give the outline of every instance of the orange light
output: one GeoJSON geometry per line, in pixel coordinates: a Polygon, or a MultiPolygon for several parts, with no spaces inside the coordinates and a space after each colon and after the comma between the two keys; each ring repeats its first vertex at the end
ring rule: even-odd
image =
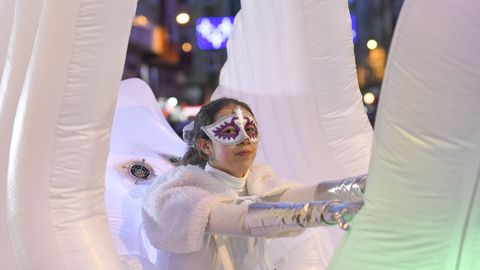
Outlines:
{"type": "Polygon", "coordinates": [[[143,15],[139,15],[134,18],[133,25],[137,27],[142,26],[147,26],[148,24],[148,19],[147,17],[143,15]]]}
{"type": "Polygon", "coordinates": [[[182,44],[181,47],[183,51],[188,53],[189,52],[192,50],[192,45],[193,44],[186,42],[182,44]]]}
{"type": "Polygon", "coordinates": [[[152,33],[151,48],[153,52],[159,55],[165,53],[167,50],[167,32],[165,28],[161,26],[154,26],[152,33]]]}

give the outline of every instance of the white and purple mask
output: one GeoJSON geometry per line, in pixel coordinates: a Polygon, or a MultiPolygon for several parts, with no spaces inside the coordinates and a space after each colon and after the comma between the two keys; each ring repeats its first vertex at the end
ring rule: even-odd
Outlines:
{"type": "Polygon", "coordinates": [[[207,135],[210,139],[221,144],[228,145],[234,145],[238,144],[247,139],[252,143],[258,142],[259,136],[256,122],[254,118],[249,114],[243,113],[241,107],[237,106],[233,114],[227,115],[223,117],[216,122],[212,124],[202,127],[202,129],[207,135]]]}

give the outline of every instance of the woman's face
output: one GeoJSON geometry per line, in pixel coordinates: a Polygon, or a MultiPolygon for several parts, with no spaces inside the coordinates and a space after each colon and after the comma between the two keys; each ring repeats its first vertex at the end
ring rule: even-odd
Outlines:
{"type": "MultiPolygon", "coordinates": [[[[257,147],[256,143],[251,143],[249,139],[245,139],[240,143],[236,145],[225,145],[215,141],[209,140],[211,141],[204,140],[200,143],[204,145],[201,149],[210,157],[208,161],[211,166],[226,172],[236,177],[242,177],[250,167],[255,159],[257,147]]],[[[233,113],[237,105],[231,104],[221,109],[215,116],[214,122],[225,116],[233,113]]],[[[243,113],[250,114],[246,109],[242,108],[243,113]]]]}

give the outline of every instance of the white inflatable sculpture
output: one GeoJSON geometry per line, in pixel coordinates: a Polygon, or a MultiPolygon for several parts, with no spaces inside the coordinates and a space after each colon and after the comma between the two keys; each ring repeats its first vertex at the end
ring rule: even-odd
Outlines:
{"type": "Polygon", "coordinates": [[[132,0],[119,2],[110,0],[98,1],[77,0],[69,1],[56,1],[52,0],[36,1],[16,0],[12,8],[12,1],[2,1],[0,10],[9,9],[16,15],[1,17],[2,25],[12,23],[8,47],[2,37],[2,48],[7,48],[1,84],[0,101],[1,145],[0,172],[1,200],[0,205],[1,269],[122,269],[109,233],[104,207],[103,182],[112,116],[136,2],[132,0]]]}
{"type": "MultiPolygon", "coordinates": [[[[127,256],[143,256],[136,238],[131,236],[139,227],[139,221],[133,212],[116,209],[115,199],[124,199],[125,204],[135,206],[136,200],[128,201],[127,192],[118,187],[122,182],[109,182],[111,174],[123,177],[115,166],[125,158],[135,158],[139,151],[161,151],[151,144],[139,148],[117,147],[113,137],[112,150],[108,163],[106,199],[110,224],[117,250],[108,236],[103,204],[103,170],[105,163],[114,100],[134,6],[134,1],[119,3],[108,1],[72,1],[63,4],[52,0],[37,1],[33,4],[23,0],[2,1],[2,26],[8,39],[2,39],[2,75],[0,103],[1,117],[1,186],[2,204],[0,234],[2,242],[2,269],[117,269],[124,266],[115,254],[116,250],[124,259],[124,263],[138,263],[127,256]],[[125,214],[121,222],[133,216],[132,223],[116,223],[115,214],[125,214]]],[[[239,82],[252,80],[254,87],[237,88],[222,76],[222,87],[226,86],[236,91],[278,89],[279,92],[257,92],[252,97],[272,100],[263,107],[250,98],[242,96],[252,105],[260,118],[267,118],[269,110],[282,105],[273,115],[272,121],[264,120],[265,144],[261,159],[272,163],[284,176],[312,183],[321,179],[336,178],[364,173],[368,159],[370,129],[363,115],[355,78],[350,30],[346,3],[329,2],[321,21],[315,13],[324,9],[314,3],[309,4],[266,1],[255,6],[253,1],[244,1],[244,23],[255,24],[256,15],[265,16],[265,26],[280,22],[285,29],[278,28],[266,40],[260,34],[254,34],[240,42],[252,50],[246,55],[255,58],[270,50],[259,42],[300,50],[300,54],[292,55],[286,50],[274,51],[266,59],[271,62],[279,55],[283,55],[282,62],[272,62],[268,68],[275,68],[278,73],[265,73],[261,75],[286,76],[285,80],[273,85],[275,78],[263,81],[254,73],[238,77],[239,82]],[[317,57],[330,57],[337,46],[343,48],[329,64],[334,70],[330,71],[321,63],[314,61],[317,57]],[[284,43],[277,41],[284,29],[289,33],[304,34],[298,40],[282,39],[284,43]],[[293,144],[285,149],[291,155],[284,155],[275,148],[279,140],[293,144]],[[285,137],[267,133],[269,124],[274,129],[283,129],[285,137]],[[312,37],[333,41],[323,47],[317,47],[312,37]],[[329,35],[318,37],[317,25],[322,25],[321,32],[329,35]],[[338,28],[337,23],[341,24],[341,31],[323,31],[333,27],[338,28]],[[326,116],[331,113],[342,120],[336,122],[326,116]],[[285,68],[294,67],[284,73],[279,73],[279,64],[285,68]],[[335,101],[345,105],[347,110],[336,108],[335,101]],[[307,125],[307,117],[312,117],[314,126],[307,125]],[[303,25],[303,17],[309,14],[308,24],[303,25]],[[292,21],[274,19],[277,14],[292,21]],[[287,128],[294,123],[299,129],[287,128]],[[298,117],[292,118],[295,110],[298,117]],[[336,80],[325,80],[337,76],[336,80]],[[321,100],[322,106],[315,105],[321,100]]],[[[324,265],[333,249],[326,231],[324,240],[316,241],[316,235],[310,236],[311,247],[321,244],[320,250],[329,251],[318,255],[324,265]]],[[[303,253],[305,250],[294,250],[291,254],[303,253]]],[[[126,145],[135,145],[135,141],[127,141],[126,145]]],[[[236,58],[236,52],[232,52],[230,59],[236,58]]],[[[228,72],[231,59],[224,72],[228,72]]]]}
{"type": "MultiPolygon", "coordinates": [[[[14,12],[15,8],[14,7],[15,1],[11,0],[0,0],[0,16],[1,20],[0,29],[0,80],[3,73],[4,63],[5,65],[5,60],[9,44],[10,35],[13,22],[14,12]]],[[[42,1],[37,1],[40,2],[42,1]]]]}
{"type": "MultiPolygon", "coordinates": [[[[247,102],[256,114],[261,134],[260,148],[257,161],[270,163],[280,176],[298,181],[306,185],[317,183],[323,180],[338,179],[367,173],[372,137],[372,129],[365,114],[357,81],[350,18],[347,1],[313,1],[243,0],[241,9],[235,18],[234,30],[228,44],[228,58],[221,72],[219,86],[214,93],[214,98],[222,96],[236,97],[247,102]]],[[[325,269],[342,232],[336,228],[320,228],[309,230],[296,239],[275,239],[271,243],[273,258],[282,269],[325,269]]]]}
{"type": "Polygon", "coordinates": [[[262,134],[261,151],[257,160],[270,163],[280,175],[307,183],[313,184],[322,179],[334,179],[366,173],[369,163],[372,134],[372,129],[365,114],[357,81],[350,18],[347,1],[285,1],[267,0],[261,1],[243,0],[241,9],[235,18],[234,28],[228,44],[228,58],[221,72],[219,85],[213,97],[232,96],[246,101],[254,110],[259,121],[262,134]]]}
{"type": "Polygon", "coordinates": [[[407,0],[404,4],[400,18],[397,24],[382,92],[380,108],[377,115],[372,163],[370,169],[364,208],[354,219],[352,227],[329,269],[336,270],[352,269],[359,270],[381,269],[404,270],[416,269],[429,270],[447,269],[466,270],[480,269],[480,71],[480,18],[478,14],[480,1],[459,0],[436,1],[432,0],[418,1],[407,0]]]}
{"type": "Polygon", "coordinates": [[[0,269],[16,269],[13,248],[7,223],[7,171],[10,145],[14,121],[18,103],[21,93],[36,34],[40,16],[42,1],[24,1],[2,0],[0,3],[0,73],[0,187],[0,223],[0,260],[0,269]]]}
{"type": "MultiPolygon", "coordinates": [[[[0,92],[0,269],[147,269],[152,266],[145,260],[147,250],[142,250],[140,219],[130,207],[138,207],[137,195],[141,196],[141,187],[133,185],[122,169],[124,162],[143,157],[160,173],[169,166],[157,153],[178,154],[183,144],[174,136],[167,135],[168,145],[155,140],[155,131],[147,137],[122,143],[112,138],[110,155],[106,163],[113,109],[136,1],[91,0],[53,1],[1,0],[0,5],[0,69],[1,73],[0,92]],[[104,174],[107,162],[107,190],[104,198],[104,174]],[[110,233],[107,224],[104,199],[109,213],[110,233]]],[[[480,6],[478,1],[426,1],[406,1],[393,45],[384,86],[366,197],[366,206],[354,220],[353,227],[330,265],[330,269],[480,269],[479,251],[480,225],[479,193],[480,115],[479,102],[480,22],[476,12],[480,6]]],[[[346,1],[249,1],[243,1],[229,48],[229,58],[222,73],[217,96],[227,95],[241,98],[251,104],[258,117],[263,138],[259,160],[270,162],[281,175],[307,183],[365,173],[368,164],[371,130],[363,113],[356,81],[349,21],[346,1]]],[[[272,246],[275,259],[288,269],[324,268],[333,247],[327,231],[311,234],[295,243],[279,242],[272,246]]],[[[122,120],[122,112],[145,119],[156,130],[171,134],[161,117],[151,110],[143,111],[136,104],[129,103],[130,89],[144,90],[146,86],[136,80],[125,82],[127,89],[119,100],[113,131],[138,136],[122,120]]]]}
{"type": "Polygon", "coordinates": [[[163,116],[150,87],[144,82],[139,79],[130,79],[121,82],[112,128],[112,132],[105,179],[105,201],[109,224],[113,239],[118,253],[129,269],[149,269],[153,267],[148,261],[157,262],[156,253],[154,249],[143,236],[141,205],[147,186],[157,177],[174,167],[167,157],[177,157],[182,156],[186,149],[186,145],[173,130],[163,116]],[[136,177],[135,172],[129,171],[135,163],[148,169],[150,174],[145,180],[136,177]]]}

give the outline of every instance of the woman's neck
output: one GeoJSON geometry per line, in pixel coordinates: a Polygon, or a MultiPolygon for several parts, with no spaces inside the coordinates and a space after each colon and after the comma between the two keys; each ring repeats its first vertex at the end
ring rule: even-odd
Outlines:
{"type": "Polygon", "coordinates": [[[213,164],[209,162],[208,161],[208,165],[211,167],[224,172],[231,175],[232,176],[238,178],[243,178],[246,174],[248,170],[239,170],[235,171],[227,169],[228,168],[224,168],[221,166],[217,166],[214,162],[213,164]]]}
{"type": "Polygon", "coordinates": [[[229,192],[233,191],[237,195],[242,196],[247,193],[246,188],[246,183],[248,176],[248,170],[243,177],[236,177],[222,170],[218,169],[214,167],[209,164],[205,165],[205,171],[213,176],[214,178],[218,180],[219,187],[223,187],[229,192]]]}
{"type": "Polygon", "coordinates": [[[226,168],[222,167],[224,166],[219,166],[214,163],[213,164],[209,162],[208,161],[208,165],[211,167],[229,174],[234,177],[240,178],[244,177],[248,170],[233,170],[226,168]]]}

